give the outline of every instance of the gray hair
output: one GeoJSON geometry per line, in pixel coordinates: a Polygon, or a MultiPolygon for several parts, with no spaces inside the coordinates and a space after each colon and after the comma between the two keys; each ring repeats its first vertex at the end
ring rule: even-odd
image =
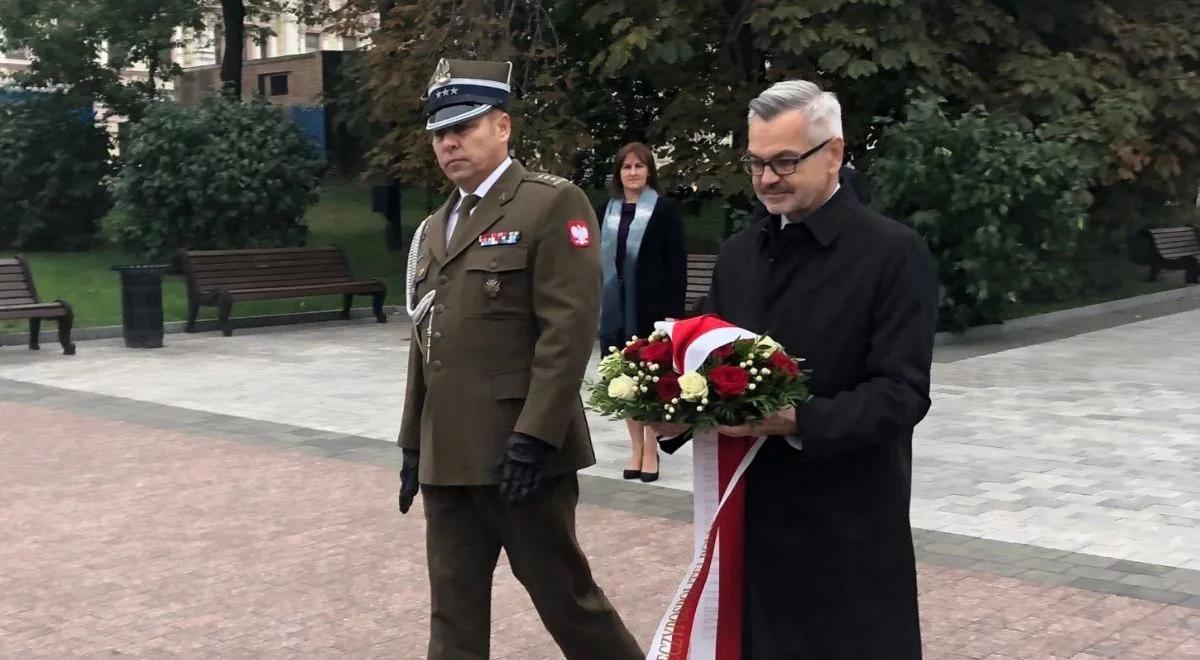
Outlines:
{"type": "Polygon", "coordinates": [[[816,84],[803,80],[786,80],[774,84],[749,102],[748,121],[758,116],[768,122],[784,112],[800,110],[808,121],[810,137],[815,141],[822,141],[835,137],[843,137],[840,104],[835,94],[821,90],[816,84]]]}

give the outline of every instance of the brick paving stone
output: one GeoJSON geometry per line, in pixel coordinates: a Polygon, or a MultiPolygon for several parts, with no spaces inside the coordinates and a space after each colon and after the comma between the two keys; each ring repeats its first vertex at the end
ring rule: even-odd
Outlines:
{"type": "MultiPolygon", "coordinates": [[[[1102,557],[1123,562],[1118,573],[1142,573],[1146,565],[1200,570],[1200,490],[1193,467],[1200,462],[1200,416],[1193,411],[1200,392],[1200,311],[1190,310],[1128,324],[1137,314],[1121,314],[1121,325],[1072,336],[1054,334],[1003,352],[988,342],[941,347],[934,373],[933,409],[918,430],[914,459],[912,519],[918,528],[1102,557]]],[[[227,415],[248,419],[246,429],[228,429],[223,436],[254,444],[293,444],[297,452],[373,464],[396,460],[383,443],[395,438],[403,389],[407,331],[403,324],[367,324],[316,325],[289,332],[248,331],[231,340],[214,335],[170,336],[163,350],[130,352],[116,340],[90,342],[73,358],[6,348],[0,352],[0,377],[159,404],[123,414],[122,420],[157,427],[170,409],[187,431],[200,434],[227,415]],[[288,426],[287,432],[264,438],[255,432],[254,420],[288,426]]],[[[614,479],[624,465],[628,442],[621,424],[592,418],[599,463],[586,474],[614,479]]],[[[686,448],[681,456],[664,457],[660,486],[686,491],[690,484],[690,460],[686,448]]],[[[76,410],[77,398],[51,393],[50,404],[76,410]]],[[[650,512],[684,520],[686,509],[674,505],[650,512]]],[[[108,416],[101,401],[93,403],[97,417],[108,416]]]]}
{"type": "MultiPolygon", "coordinates": [[[[394,510],[395,473],[385,468],[226,439],[218,434],[167,430],[0,400],[0,461],[6,476],[0,485],[0,658],[107,657],[168,658],[422,658],[429,616],[420,501],[415,515],[400,517],[394,510]]],[[[1200,610],[922,562],[919,567],[923,630],[929,658],[1189,658],[1200,645],[1200,610]]],[[[647,642],[690,554],[691,531],[687,523],[585,504],[579,510],[580,538],[601,583],[640,640],[647,642]]],[[[561,657],[502,560],[495,584],[493,657],[529,660],[561,657]]],[[[1136,566],[1120,575],[1143,575],[1158,570],[1136,566]]],[[[956,543],[951,534],[925,545],[956,543]]]]}

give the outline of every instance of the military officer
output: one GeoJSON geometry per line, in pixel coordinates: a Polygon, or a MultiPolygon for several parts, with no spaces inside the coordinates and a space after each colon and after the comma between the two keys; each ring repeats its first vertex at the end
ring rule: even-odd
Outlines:
{"type": "Polygon", "coordinates": [[[584,192],[560,177],[530,172],[508,155],[512,121],[505,109],[510,91],[510,63],[441,60],[429,84],[424,107],[437,163],[458,190],[419,229],[410,255],[409,294],[413,327],[403,418],[398,443],[404,452],[399,507],[406,513],[420,488],[427,526],[427,551],[432,597],[430,660],[487,659],[489,651],[492,576],[501,548],[557,644],[569,660],[632,660],[644,656],[593,577],[576,539],[577,471],[595,462],[579,393],[597,324],[601,276],[598,223],[584,192]]]}

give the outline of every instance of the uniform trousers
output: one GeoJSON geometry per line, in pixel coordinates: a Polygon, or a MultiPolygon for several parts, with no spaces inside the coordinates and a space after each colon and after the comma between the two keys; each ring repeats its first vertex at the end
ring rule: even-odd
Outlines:
{"type": "Polygon", "coordinates": [[[578,500],[578,478],[574,473],[555,478],[527,504],[514,508],[500,501],[497,486],[421,486],[427,529],[427,552],[432,598],[428,660],[486,660],[489,656],[492,579],[501,548],[505,551],[517,580],[525,587],[542,621],[568,660],[641,660],[645,656],[594,579],[575,535],[575,511],[578,500]]]}

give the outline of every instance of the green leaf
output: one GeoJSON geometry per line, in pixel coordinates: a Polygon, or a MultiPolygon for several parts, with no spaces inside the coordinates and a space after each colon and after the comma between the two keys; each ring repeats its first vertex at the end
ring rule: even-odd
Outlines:
{"type": "Polygon", "coordinates": [[[818,63],[819,67],[824,71],[831,72],[836,72],[850,60],[850,54],[845,50],[838,48],[825,53],[819,58],[818,63]]]}

